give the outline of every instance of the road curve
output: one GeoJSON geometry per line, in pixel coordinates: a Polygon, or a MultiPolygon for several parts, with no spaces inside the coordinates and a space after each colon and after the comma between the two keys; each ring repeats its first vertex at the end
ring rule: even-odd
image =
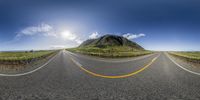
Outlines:
{"type": "Polygon", "coordinates": [[[200,76],[190,73],[182,69],[175,64],[163,53],[154,54],[140,59],[133,59],[126,61],[121,61],[107,62],[96,59],[91,58],[87,56],[87,58],[83,55],[79,55],[75,56],[67,52],[63,51],[55,56],[53,60],[44,67],[30,74],[22,76],[16,76],[10,77],[0,76],[0,100],[164,100],[178,100],[176,99],[185,100],[200,100],[200,76]],[[149,65],[146,69],[134,75],[124,78],[111,79],[98,77],[89,74],[78,67],[71,59],[73,59],[80,64],[86,69],[93,72],[103,75],[107,75],[111,76],[128,74],[142,68],[146,65],[150,63],[155,57],[159,57],[149,65]]]}

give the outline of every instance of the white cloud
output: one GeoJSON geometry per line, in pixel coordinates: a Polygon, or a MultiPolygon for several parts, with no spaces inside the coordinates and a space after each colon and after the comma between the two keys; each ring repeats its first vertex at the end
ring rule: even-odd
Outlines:
{"type": "Polygon", "coordinates": [[[142,37],[146,36],[146,35],[142,33],[138,34],[128,33],[124,34],[122,36],[130,40],[142,37]]]}
{"type": "MultiPolygon", "coordinates": [[[[22,39],[28,38],[33,39],[42,37],[43,43],[44,44],[46,44],[44,48],[58,49],[67,47],[76,46],[82,43],[86,38],[82,37],[85,35],[82,36],[72,32],[69,31],[71,30],[64,29],[60,30],[53,26],[45,23],[39,23],[41,24],[26,27],[18,32],[12,41],[17,42],[15,41],[20,41],[22,39]],[[52,42],[53,44],[55,43],[59,45],[52,45],[52,42]],[[63,46],[63,44],[66,44],[66,46],[63,46]],[[48,41],[50,42],[47,42],[48,41]]],[[[94,39],[99,37],[100,35],[99,33],[95,32],[96,33],[92,33],[89,37],[90,39],[94,39]]],[[[39,41],[35,41],[36,44],[39,41]]],[[[42,44],[38,44],[38,45],[42,45],[42,44]]]]}
{"type": "Polygon", "coordinates": [[[74,41],[78,44],[81,44],[83,41],[79,39],[77,39],[74,41]]]}
{"type": "Polygon", "coordinates": [[[40,35],[45,36],[49,37],[47,36],[57,37],[58,39],[62,39],[77,43],[77,44],[81,44],[82,42],[78,37],[76,34],[69,32],[71,31],[65,30],[60,32],[56,32],[55,27],[54,29],[51,25],[44,23],[42,23],[37,26],[33,26],[27,27],[23,29],[19,32],[17,34],[15,38],[15,40],[19,40],[22,36],[29,36],[40,35]]]}
{"type": "Polygon", "coordinates": [[[30,26],[25,28],[19,32],[18,33],[16,37],[26,36],[30,36],[38,34],[41,34],[45,36],[56,36],[56,35],[52,26],[49,25],[44,23],[39,24],[41,25],[35,26],[30,26]]]}
{"type": "Polygon", "coordinates": [[[95,32],[93,33],[89,36],[89,39],[95,39],[99,37],[101,35],[99,33],[95,32]]]}

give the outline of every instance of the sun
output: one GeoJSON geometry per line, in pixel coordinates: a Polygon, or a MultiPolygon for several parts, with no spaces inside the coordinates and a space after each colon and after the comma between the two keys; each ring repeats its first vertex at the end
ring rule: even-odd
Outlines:
{"type": "Polygon", "coordinates": [[[61,32],[61,36],[63,39],[70,40],[74,40],[76,37],[76,35],[72,33],[68,30],[63,31],[61,32]]]}

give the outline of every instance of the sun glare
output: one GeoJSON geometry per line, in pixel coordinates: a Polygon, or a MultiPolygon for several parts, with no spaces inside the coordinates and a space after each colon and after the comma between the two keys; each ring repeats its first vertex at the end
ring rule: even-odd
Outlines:
{"type": "Polygon", "coordinates": [[[70,31],[66,30],[62,32],[61,33],[61,37],[67,40],[74,40],[76,37],[76,35],[72,34],[70,31]]]}

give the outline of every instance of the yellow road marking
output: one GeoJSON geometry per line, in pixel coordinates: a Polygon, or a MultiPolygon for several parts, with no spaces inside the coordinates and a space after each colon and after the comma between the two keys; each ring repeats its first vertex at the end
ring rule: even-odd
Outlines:
{"type": "Polygon", "coordinates": [[[132,76],[141,72],[150,66],[158,57],[159,56],[156,57],[153,59],[146,65],[142,68],[136,71],[132,72],[128,74],[122,75],[113,76],[105,75],[98,74],[90,71],[82,67],[82,65],[74,60],[75,59],[70,58],[72,61],[74,63],[82,70],[89,74],[97,77],[106,78],[111,78],[109,79],[113,78],[112,79],[120,78],[124,78],[132,76]]]}

